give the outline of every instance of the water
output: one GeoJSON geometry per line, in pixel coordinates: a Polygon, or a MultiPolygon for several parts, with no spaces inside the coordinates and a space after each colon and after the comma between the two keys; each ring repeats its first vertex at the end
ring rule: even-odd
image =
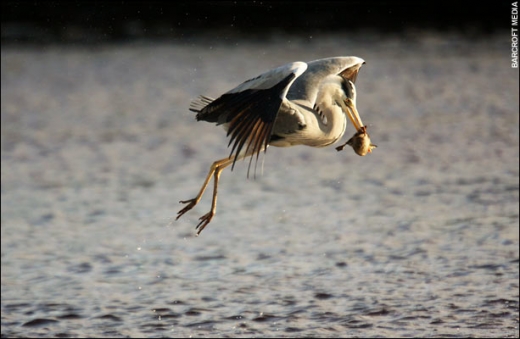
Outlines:
{"type": "MultiPolygon", "coordinates": [[[[2,172],[2,337],[192,337],[353,337],[518,337],[519,189],[518,71],[510,68],[507,52],[508,34],[477,40],[425,34],[410,42],[392,38],[353,41],[344,35],[315,37],[310,41],[292,36],[264,42],[210,45],[206,42],[117,45],[91,47],[1,48],[2,172]],[[358,108],[378,148],[367,157],[358,157],[349,149],[339,153],[332,147],[317,149],[302,147],[267,150],[262,173],[254,180],[246,180],[247,161],[222,174],[217,215],[199,237],[194,236],[198,218],[209,210],[210,194],[178,221],[171,221],[181,207],[178,201],[194,197],[212,161],[227,156],[225,132],[209,124],[195,121],[188,109],[190,99],[201,93],[214,97],[263,71],[290,61],[314,59],[336,55],[357,55],[367,61],[358,78],[358,108]]],[[[355,132],[348,125],[345,139],[355,132]]]]}

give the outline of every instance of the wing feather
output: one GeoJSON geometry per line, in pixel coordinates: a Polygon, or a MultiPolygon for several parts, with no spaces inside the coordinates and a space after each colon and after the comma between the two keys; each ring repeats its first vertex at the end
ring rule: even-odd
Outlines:
{"type": "Polygon", "coordinates": [[[307,64],[302,62],[295,62],[277,68],[245,82],[214,100],[210,98],[202,96],[192,102],[190,110],[197,112],[196,119],[227,125],[227,134],[230,139],[227,147],[231,147],[230,160],[234,155],[233,168],[240,155],[256,155],[257,160],[261,151],[266,149],[270,141],[275,121],[282,102],[295,79],[307,70],[307,64]]]}

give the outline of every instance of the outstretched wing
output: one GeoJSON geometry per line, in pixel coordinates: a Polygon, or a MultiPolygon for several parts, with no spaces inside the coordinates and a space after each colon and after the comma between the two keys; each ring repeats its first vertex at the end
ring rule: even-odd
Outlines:
{"type": "Polygon", "coordinates": [[[231,146],[230,158],[235,155],[232,169],[240,155],[257,155],[268,146],[271,137],[274,124],[280,107],[292,83],[299,76],[307,69],[307,64],[303,62],[294,62],[269,71],[255,78],[248,80],[214,100],[207,97],[200,97],[192,103],[190,110],[197,112],[196,119],[225,125],[230,140],[228,146],[231,146]]]}
{"type": "Polygon", "coordinates": [[[308,63],[308,68],[306,72],[293,83],[286,97],[290,100],[295,100],[306,101],[310,107],[313,107],[317,97],[320,85],[327,77],[339,75],[348,81],[355,83],[360,67],[365,63],[363,59],[353,56],[348,57],[334,57],[315,60],[308,63]]]}

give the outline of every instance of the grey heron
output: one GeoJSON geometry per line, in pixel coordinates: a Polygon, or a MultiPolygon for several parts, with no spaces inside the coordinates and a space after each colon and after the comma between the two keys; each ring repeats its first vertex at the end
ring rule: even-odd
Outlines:
{"type": "Polygon", "coordinates": [[[299,145],[322,147],[335,143],[345,134],[348,116],[357,133],[343,145],[335,148],[339,151],[349,144],[359,156],[364,156],[377,146],[371,144],[369,136],[356,108],[356,89],[354,84],[360,68],[365,62],[360,58],[352,56],[327,58],[308,62],[293,62],[274,69],[246,81],[215,99],[205,96],[200,96],[191,103],[190,110],[196,113],[196,119],[223,125],[229,138],[230,155],[213,163],[198,194],[195,198],[179,202],[187,205],[178,212],[176,220],[194,207],[200,200],[213,176],[214,183],[211,211],[199,218],[200,222],[196,227],[197,235],[209,224],[216,212],[218,183],[222,170],[232,164],[232,170],[237,160],[250,157],[248,172],[253,158],[266,151],[268,146],[285,147],[299,145]]]}

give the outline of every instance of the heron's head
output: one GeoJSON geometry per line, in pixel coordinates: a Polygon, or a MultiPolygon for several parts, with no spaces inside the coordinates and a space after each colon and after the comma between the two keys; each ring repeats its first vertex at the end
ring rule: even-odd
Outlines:
{"type": "Polygon", "coordinates": [[[355,82],[361,66],[365,63],[362,59],[356,58],[357,60],[351,66],[344,69],[335,76],[330,77],[331,87],[330,93],[335,102],[349,119],[356,130],[356,132],[352,138],[348,140],[346,144],[336,148],[338,151],[342,150],[345,145],[350,145],[358,155],[363,156],[371,152],[377,146],[371,143],[370,138],[367,132],[367,127],[363,124],[356,106],[356,91],[355,82]]]}
{"type": "Polygon", "coordinates": [[[364,126],[357,110],[356,103],[356,89],[354,83],[350,80],[341,78],[340,82],[341,90],[336,92],[336,103],[340,106],[355,128],[357,132],[364,126]]]}
{"type": "Polygon", "coordinates": [[[356,89],[353,82],[338,75],[330,76],[321,84],[316,101],[317,106],[327,109],[331,109],[330,105],[341,108],[341,110],[349,119],[357,131],[363,126],[364,126],[357,111],[356,104],[356,89]]]}
{"type": "Polygon", "coordinates": [[[346,144],[351,146],[357,155],[363,156],[371,152],[377,146],[371,143],[370,137],[367,132],[367,126],[363,124],[356,106],[356,89],[354,84],[351,80],[342,78],[340,83],[341,85],[341,91],[336,92],[337,97],[336,102],[349,119],[356,130],[356,132],[353,137],[348,140],[346,144]]]}

